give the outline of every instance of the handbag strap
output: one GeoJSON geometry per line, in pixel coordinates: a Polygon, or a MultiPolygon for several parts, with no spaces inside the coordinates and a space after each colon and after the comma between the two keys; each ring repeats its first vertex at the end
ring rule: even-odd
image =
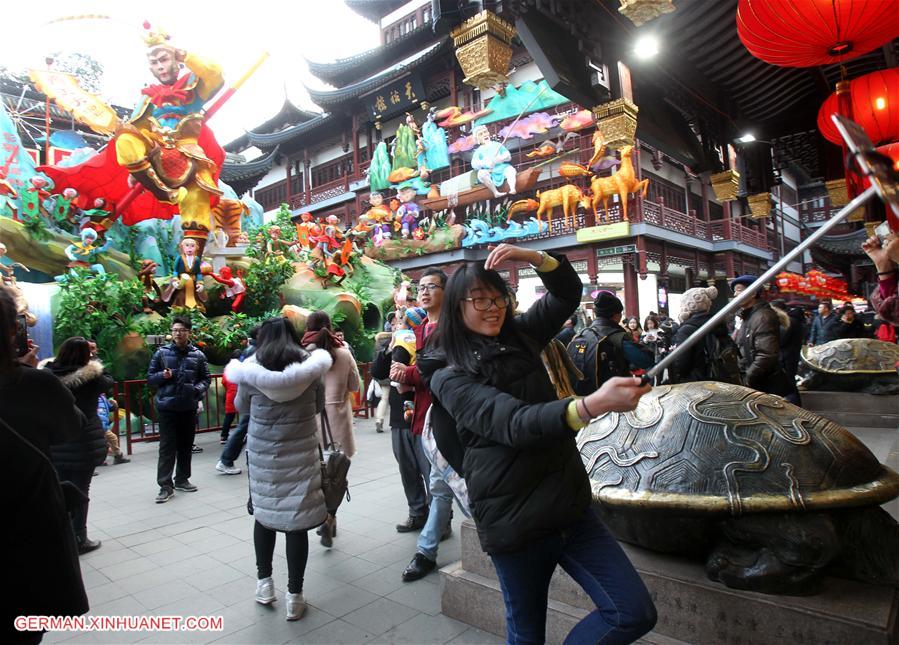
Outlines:
{"type": "Polygon", "coordinates": [[[321,423],[322,441],[322,445],[326,446],[330,446],[334,443],[329,420],[326,409],[324,407],[320,413],[321,423]]]}

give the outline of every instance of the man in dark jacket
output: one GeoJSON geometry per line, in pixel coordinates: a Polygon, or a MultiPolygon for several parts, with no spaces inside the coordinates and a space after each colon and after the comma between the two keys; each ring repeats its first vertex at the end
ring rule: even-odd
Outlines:
{"type": "Polygon", "coordinates": [[[819,304],[818,313],[812,323],[808,341],[810,346],[824,344],[838,338],[835,326],[838,322],[838,316],[833,313],[831,302],[824,301],[819,304]]]}
{"type": "Polygon", "coordinates": [[[837,339],[867,338],[868,335],[862,322],[857,316],[855,311],[852,305],[847,302],[839,312],[839,318],[837,318],[833,327],[837,339]]]}
{"type": "Polygon", "coordinates": [[[584,379],[575,384],[575,392],[579,395],[587,395],[599,388],[605,380],[613,376],[630,376],[631,369],[647,369],[653,366],[654,360],[653,352],[641,344],[629,339],[621,323],[623,304],[616,296],[606,291],[601,291],[594,300],[594,311],[596,318],[592,324],[576,335],[568,345],[568,351],[575,365],[584,375],[584,379]]]}
{"type": "MultiPolygon", "coordinates": [[[[740,350],[740,367],[745,385],[754,389],[773,394],[784,395],[790,390],[786,375],[780,363],[780,327],[777,315],[768,303],[759,299],[757,294],[743,302],[741,311],[737,314],[742,320],[736,340],[740,350]]],[[[757,280],[756,276],[745,275],[732,280],[730,284],[735,296],[757,280]]]]}
{"type": "Polygon", "coordinates": [[[186,492],[195,492],[198,488],[190,483],[192,448],[195,435],[198,404],[210,385],[210,376],[205,355],[190,343],[191,321],[187,318],[178,316],[173,319],[172,330],[173,342],[160,348],[152,357],[148,371],[148,385],[157,388],[155,400],[158,417],[160,435],[157,480],[160,490],[156,498],[157,503],[167,502],[174,494],[174,488],[186,492]]]}
{"type": "Polygon", "coordinates": [[[797,373],[801,350],[806,334],[805,314],[800,307],[788,307],[784,300],[776,300],[771,303],[772,307],[786,313],[789,319],[789,326],[785,329],[781,326],[780,340],[781,348],[781,364],[789,379],[794,382],[797,373]]]}

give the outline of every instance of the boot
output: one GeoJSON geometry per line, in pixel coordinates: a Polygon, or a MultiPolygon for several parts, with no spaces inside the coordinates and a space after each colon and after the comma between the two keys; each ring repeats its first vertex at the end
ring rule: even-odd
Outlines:
{"type": "Polygon", "coordinates": [[[76,535],[76,541],[79,555],[83,555],[100,548],[101,542],[99,541],[95,541],[88,539],[85,533],[80,535],[76,535]]]}
{"type": "Polygon", "coordinates": [[[333,544],[333,539],[336,535],[336,518],[335,518],[329,514],[324,523],[320,528],[321,530],[321,544],[327,548],[330,548],[333,544]]]}
{"type": "Polygon", "coordinates": [[[140,184],[158,200],[161,202],[172,204],[178,204],[187,194],[186,188],[172,189],[167,186],[152,167],[147,159],[144,159],[139,162],[126,167],[134,181],[140,184]]]}

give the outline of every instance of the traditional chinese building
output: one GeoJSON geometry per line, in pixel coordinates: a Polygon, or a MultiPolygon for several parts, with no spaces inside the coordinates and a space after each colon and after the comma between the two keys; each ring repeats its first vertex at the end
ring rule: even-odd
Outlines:
{"type": "MultiPolygon", "coordinates": [[[[626,53],[634,26],[615,12],[615,2],[565,3],[536,9],[527,2],[489,3],[498,17],[519,29],[512,42],[507,84],[479,89],[467,83],[443,23],[460,21],[434,15],[431,1],[346,0],[350,8],[381,26],[381,45],[344,60],[309,63],[311,72],[334,89],[308,91],[322,112],[316,116],[286,104],[276,116],[225,147],[231,152],[259,156],[245,164],[229,164],[222,176],[234,176],[270,212],[286,201],[294,214],[338,215],[347,225],[368,208],[368,168],[377,142],[390,142],[408,112],[421,124],[430,109],[457,105],[462,113],[480,111],[526,84],[564,95],[564,101],[486,123],[494,136],[538,111],[560,119],[537,135],[503,139],[518,173],[532,167],[539,170],[538,180],[526,198],[570,183],[588,192],[587,178],[566,179],[557,174],[562,161],[586,164],[593,154],[592,128],[569,134],[557,125],[561,119],[613,99],[632,98],[639,108],[632,161],[637,180],[649,179],[646,197],[631,195],[626,223],[616,197],[609,206],[607,220],[596,221],[591,208],[579,208],[573,226],[557,207],[549,230],[516,241],[532,248],[566,252],[583,278],[586,300],[599,287],[623,292],[627,313],[645,316],[651,311],[677,310],[678,295],[698,282],[748,273],[759,274],[797,242],[810,217],[831,208],[822,181],[839,163],[839,148],[827,149],[814,127],[815,101],[836,78],[837,70],[821,68],[820,79],[767,65],[751,57],[734,34],[735,0],[717,3],[679,2],[677,11],[656,20],[667,49],[679,57],[643,67],[626,53]],[[534,151],[550,142],[569,154],[555,163],[544,164],[534,151]],[[588,62],[581,84],[566,81],[565,66],[575,60],[588,62]],[[759,141],[734,143],[743,128],[756,130],[759,141]],[[721,181],[721,170],[741,170],[740,179],[721,181]]],[[[390,263],[412,275],[435,264],[451,271],[457,262],[486,257],[486,243],[399,258],[390,263]]],[[[541,284],[528,266],[509,266],[502,269],[524,305],[540,296],[541,284]]],[[[429,179],[436,184],[469,171],[470,153],[462,152],[429,179]]],[[[856,65],[879,68],[887,52],[860,58],[856,65]]],[[[488,200],[482,206],[486,212],[509,201],[488,200]]],[[[595,109],[598,128],[611,127],[595,109]]],[[[471,131],[447,130],[451,140],[471,131]]],[[[803,262],[790,268],[802,272],[803,262]]]]}

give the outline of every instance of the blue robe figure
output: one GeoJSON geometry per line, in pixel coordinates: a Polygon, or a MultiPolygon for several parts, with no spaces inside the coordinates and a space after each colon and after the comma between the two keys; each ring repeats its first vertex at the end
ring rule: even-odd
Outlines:
{"type": "Polygon", "coordinates": [[[485,126],[478,126],[474,131],[474,135],[479,146],[472,155],[472,168],[477,172],[477,176],[480,183],[490,189],[495,198],[508,194],[515,194],[517,171],[510,163],[511,155],[507,148],[500,143],[491,141],[489,131],[485,126]],[[508,186],[507,192],[501,192],[499,188],[505,180],[508,186]]]}

